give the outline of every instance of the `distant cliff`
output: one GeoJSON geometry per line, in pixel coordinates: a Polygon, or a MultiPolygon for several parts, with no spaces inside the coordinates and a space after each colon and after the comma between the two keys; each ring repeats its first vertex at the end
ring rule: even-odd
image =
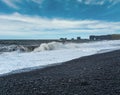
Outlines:
{"type": "Polygon", "coordinates": [[[111,35],[102,35],[98,36],[92,35],[88,38],[91,40],[116,40],[120,39],[120,34],[113,34],[111,35]]]}

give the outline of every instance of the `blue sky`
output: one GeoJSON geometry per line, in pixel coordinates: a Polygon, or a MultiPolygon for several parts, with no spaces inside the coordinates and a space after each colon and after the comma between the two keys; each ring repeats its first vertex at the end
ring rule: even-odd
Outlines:
{"type": "Polygon", "coordinates": [[[63,37],[71,38],[75,37],[80,36],[83,38],[88,38],[89,35],[94,35],[115,34],[120,34],[120,0],[1,0],[0,3],[0,39],[55,39],[63,37]]]}

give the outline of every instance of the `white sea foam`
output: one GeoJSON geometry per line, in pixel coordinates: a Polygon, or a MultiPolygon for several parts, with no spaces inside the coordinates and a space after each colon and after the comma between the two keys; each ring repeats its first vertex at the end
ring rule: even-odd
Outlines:
{"type": "Polygon", "coordinates": [[[101,53],[111,51],[118,49],[120,49],[120,40],[117,40],[113,41],[103,41],[87,43],[77,43],[79,44],[73,43],[68,43],[64,44],[56,42],[54,42],[46,44],[45,43],[41,45],[32,52],[26,52],[22,53],[16,52],[8,52],[0,54],[0,74],[3,74],[11,72],[15,70],[17,70],[17,72],[21,69],[34,67],[41,68],[44,66],[50,65],[53,64],[59,64],[59,63],[67,61],[84,56],[91,55],[97,53],[101,53]]]}

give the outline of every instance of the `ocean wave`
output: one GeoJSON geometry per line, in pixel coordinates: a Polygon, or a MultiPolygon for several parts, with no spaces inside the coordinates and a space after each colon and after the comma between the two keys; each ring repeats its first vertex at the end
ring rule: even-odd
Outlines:
{"type": "Polygon", "coordinates": [[[0,45],[0,52],[15,52],[13,51],[22,52],[29,52],[33,50],[35,48],[33,46],[29,46],[17,45],[8,45],[10,46],[6,45],[2,45],[1,47],[0,45]]]}
{"type": "Polygon", "coordinates": [[[29,45],[0,45],[0,52],[15,52],[13,51],[20,52],[39,52],[53,50],[63,49],[66,48],[65,44],[58,42],[51,42],[47,43],[43,43],[39,45],[35,46],[29,45]]]}

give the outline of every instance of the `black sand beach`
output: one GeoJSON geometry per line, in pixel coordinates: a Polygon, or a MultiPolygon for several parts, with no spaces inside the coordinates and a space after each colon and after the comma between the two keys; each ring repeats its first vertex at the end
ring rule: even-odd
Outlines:
{"type": "Polygon", "coordinates": [[[48,67],[45,68],[23,73],[10,75],[0,77],[0,95],[120,95],[120,50],[118,50],[111,52],[107,53],[99,54],[94,55],[80,58],[66,62],[60,65],[48,67]]]}

